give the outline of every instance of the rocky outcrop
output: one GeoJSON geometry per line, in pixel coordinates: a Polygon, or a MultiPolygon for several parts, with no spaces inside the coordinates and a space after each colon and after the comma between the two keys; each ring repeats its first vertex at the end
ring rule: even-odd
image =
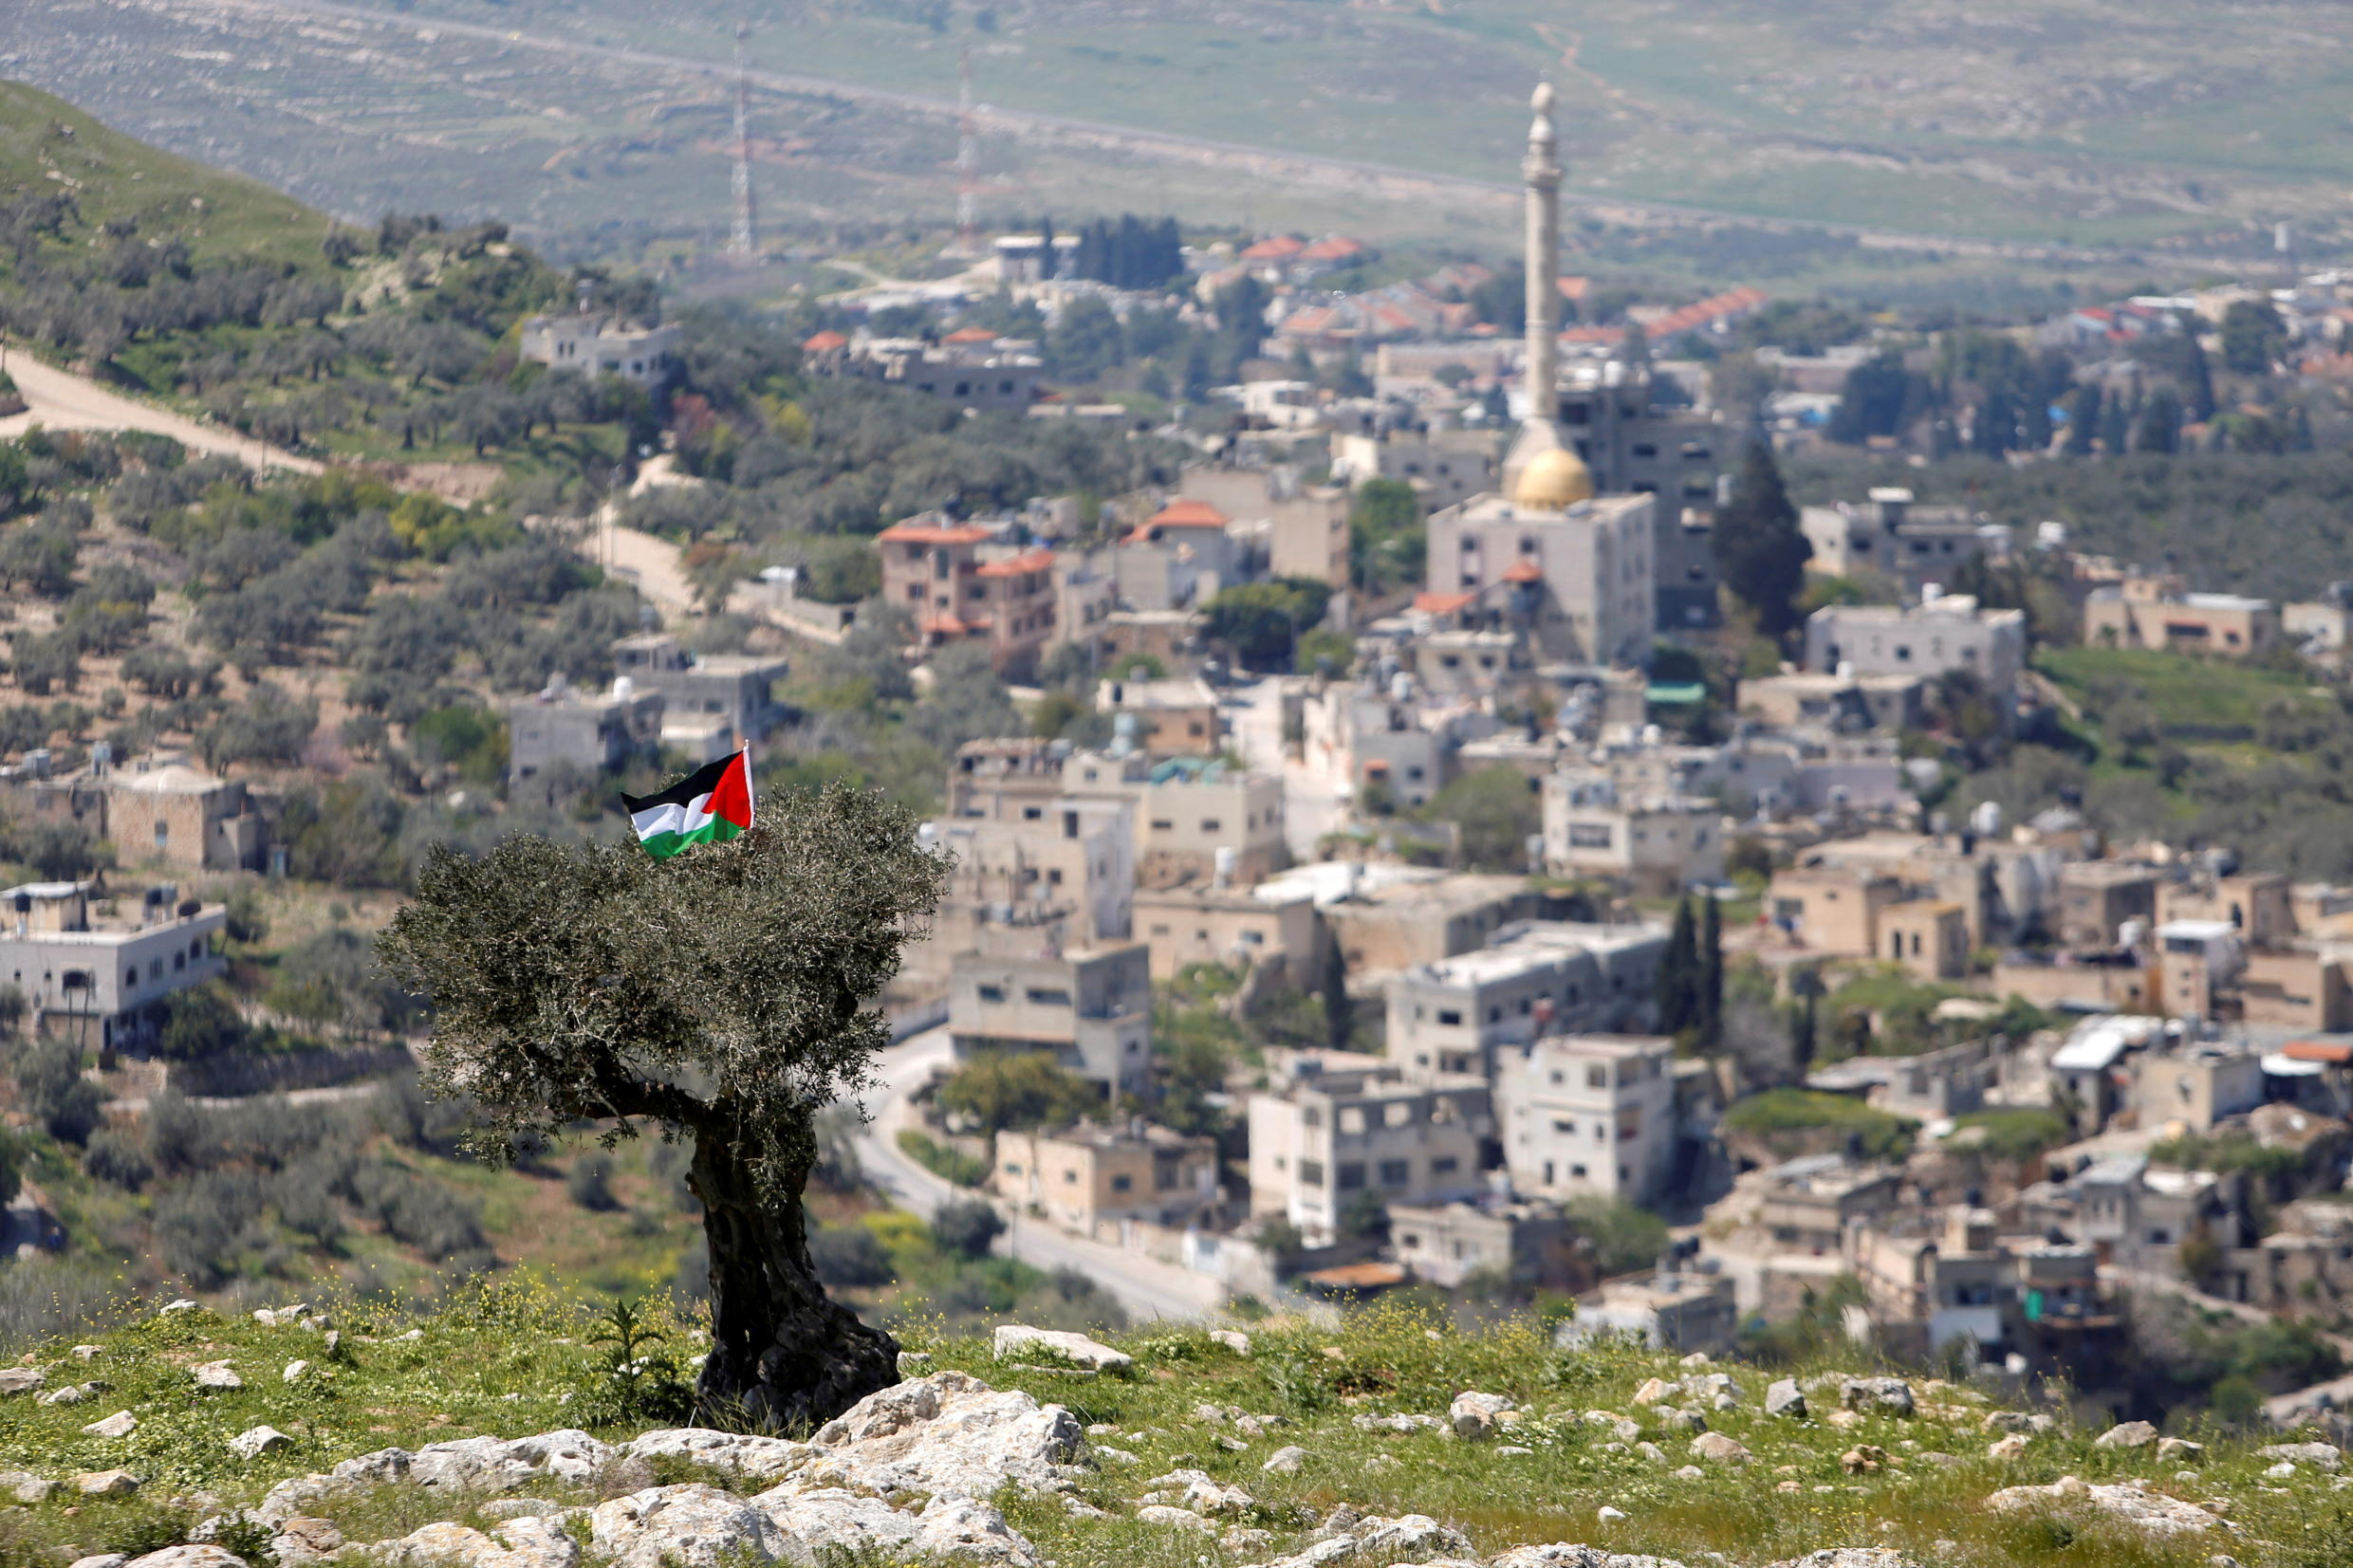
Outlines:
{"type": "Polygon", "coordinates": [[[1067,1484],[1059,1467],[1077,1460],[1085,1443],[1079,1422],[1063,1405],[1043,1405],[1025,1393],[996,1390],[964,1373],[945,1371],[872,1393],[815,1433],[810,1473],[853,1478],[862,1489],[885,1493],[897,1490],[987,1499],[1007,1484],[1057,1491],[1067,1484]]]}
{"type": "Polygon", "coordinates": [[[2022,1485],[1994,1492],[1985,1502],[1995,1511],[2094,1511],[2109,1515],[2160,1535],[2194,1533],[2217,1528],[2222,1521],[2197,1505],[2147,1490],[2145,1484],[2136,1480],[2117,1485],[2092,1485],[2067,1475],[2050,1485],[2022,1485]]]}

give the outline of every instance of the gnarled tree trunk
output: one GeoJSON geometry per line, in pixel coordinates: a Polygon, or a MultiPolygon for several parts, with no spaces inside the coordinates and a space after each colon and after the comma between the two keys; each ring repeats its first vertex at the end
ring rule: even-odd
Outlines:
{"type": "Polygon", "coordinates": [[[688,1180],[705,1208],[713,1343],[701,1374],[697,1395],[706,1409],[738,1406],[754,1425],[769,1430],[815,1429],[875,1391],[898,1382],[897,1341],[828,1298],[810,1263],[802,1196],[809,1167],[806,1158],[783,1184],[762,1185],[723,1125],[698,1131],[688,1180]]]}

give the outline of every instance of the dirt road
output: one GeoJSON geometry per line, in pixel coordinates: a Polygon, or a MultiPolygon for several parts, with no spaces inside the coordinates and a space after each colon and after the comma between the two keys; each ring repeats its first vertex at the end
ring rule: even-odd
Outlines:
{"type": "Polygon", "coordinates": [[[133,430],[169,436],[193,451],[233,457],[258,469],[279,468],[304,473],[323,472],[324,465],[253,439],[116,393],[89,378],[42,362],[21,352],[7,356],[7,370],[29,407],[26,413],[0,419],[0,439],[21,435],[35,425],[50,430],[113,431],[133,430]]]}

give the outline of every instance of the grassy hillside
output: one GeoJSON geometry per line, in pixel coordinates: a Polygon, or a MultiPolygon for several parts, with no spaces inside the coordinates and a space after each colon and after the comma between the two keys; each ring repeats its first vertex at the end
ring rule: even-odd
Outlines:
{"type": "MultiPolygon", "coordinates": [[[[1626,1345],[1562,1352],[1527,1319],[1470,1333],[1377,1309],[1332,1328],[1262,1324],[1245,1356],[1194,1329],[1120,1337],[1135,1367],[1104,1377],[994,1361],[985,1341],[908,1335],[936,1364],[1069,1407],[1090,1434],[1069,1497],[998,1494],[1009,1522],[1060,1568],[1159,1568],[1266,1560],[1308,1547],[1332,1511],[1427,1516],[1468,1540],[1403,1559],[1499,1554],[1520,1543],[1570,1541],[1695,1563],[1764,1565],[1828,1546],[1893,1549],[1871,1568],[1934,1563],[1938,1568],[2201,1568],[2222,1552],[2251,1568],[2318,1568],[2342,1561],[2353,1519],[2325,1472],[2307,1462],[2277,1481],[2251,1437],[2186,1423],[2211,1445],[2201,1455],[2094,1445],[2105,1424],[2039,1406],[2056,1424],[1992,1457],[2002,1402],[1979,1391],[1916,1379],[1917,1414],[1840,1411],[1839,1374],[1862,1371],[1862,1355],[1784,1369],[1698,1366],[1626,1345]],[[1994,1490],[2067,1476],[2103,1487],[2128,1481],[2224,1515],[2183,1534],[2159,1534],[2084,1505],[1996,1512],[1982,1504],[1994,1490]],[[1398,1415],[1437,1422],[1465,1389],[1502,1394],[1520,1408],[1490,1441],[1466,1441],[1425,1428],[1362,1430],[1359,1418],[1398,1415]],[[1225,1495],[1210,1531],[1136,1517],[1156,1478],[1177,1468],[1204,1472],[1225,1495]],[[1641,1388],[1722,1371],[1741,1393],[1728,1408],[1706,1398],[1701,1421],[1746,1457],[1703,1459],[1668,1411],[1702,1404],[1686,1387],[1648,1404],[1641,1388]],[[1788,1372],[1813,1383],[1807,1419],[1765,1414],[1766,1382],[1788,1372]],[[1301,1455],[1288,1472],[1263,1467],[1283,1448],[1301,1455]]],[[[70,1554],[159,1549],[224,1508],[255,1503],[271,1484],[387,1447],[584,1428],[610,1442],[679,1422],[672,1379],[701,1342],[695,1324],[657,1317],[649,1374],[619,1380],[595,1319],[523,1286],[476,1296],[419,1319],[317,1300],[341,1336],[330,1353],[319,1329],[126,1306],[126,1326],[24,1348],[51,1389],[98,1379],[102,1390],[77,1405],[7,1400],[0,1461],[47,1480],[120,1467],[142,1483],[127,1496],[53,1496],[8,1515],[12,1561],[57,1560],[70,1554]],[[290,1440],[250,1462],[234,1457],[226,1439],[267,1423],[290,1440]],[[126,1437],[88,1435],[84,1425],[122,1411],[139,1422],[126,1437]],[[224,1361],[243,1387],[200,1388],[193,1369],[224,1361]]],[[[392,1485],[352,1489],[307,1505],[356,1543],[395,1538],[436,1520],[484,1526],[511,1513],[479,1495],[392,1485]]],[[[707,1481],[747,1495],[764,1486],[666,1460],[610,1467],[588,1481],[528,1483],[524,1495],[585,1504],[656,1483],[707,1481]]],[[[225,1539],[253,1560],[269,1537],[247,1529],[225,1539]]]]}
{"type": "Polygon", "coordinates": [[[115,131],[64,101],[21,83],[0,81],[0,190],[15,196],[52,191],[71,197],[83,225],[94,231],[127,223],[149,234],[167,232],[184,240],[197,262],[226,257],[323,267],[321,244],[329,227],[326,217],[252,179],[193,163],[115,131]]]}

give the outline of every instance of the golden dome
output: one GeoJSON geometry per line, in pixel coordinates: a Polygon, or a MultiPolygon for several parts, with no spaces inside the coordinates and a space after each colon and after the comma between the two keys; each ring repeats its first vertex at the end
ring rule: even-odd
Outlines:
{"type": "Polygon", "coordinates": [[[1511,499],[1516,505],[1532,508],[1560,509],[1592,498],[1596,490],[1590,470],[1572,450],[1556,446],[1535,455],[1520,472],[1511,499]]]}

